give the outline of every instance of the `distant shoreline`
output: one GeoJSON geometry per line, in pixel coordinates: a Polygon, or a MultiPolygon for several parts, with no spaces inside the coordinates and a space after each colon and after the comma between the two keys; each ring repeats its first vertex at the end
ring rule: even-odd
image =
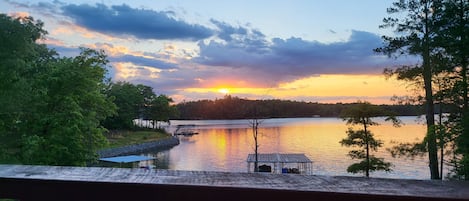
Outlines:
{"type": "MultiPolygon", "coordinates": [[[[228,96],[222,99],[194,101],[181,103],[176,105],[180,115],[170,118],[176,120],[221,120],[242,119],[265,118],[292,118],[325,117],[340,117],[343,110],[344,110],[358,103],[341,103],[331,104],[293,101],[285,100],[251,100],[228,96]]],[[[417,116],[425,113],[423,105],[401,104],[403,105],[374,105],[384,111],[392,113],[396,116],[417,116]]],[[[438,105],[435,105],[435,111],[437,111],[438,105]]],[[[387,116],[389,114],[382,114],[387,116]]]]}
{"type": "MultiPolygon", "coordinates": [[[[315,115],[311,116],[302,116],[282,117],[259,117],[255,119],[278,119],[295,118],[293,119],[299,118],[297,119],[306,118],[336,118],[340,119],[342,117],[338,116],[326,116],[315,115]]],[[[198,120],[202,121],[221,120],[251,120],[255,118],[233,118],[235,119],[211,118],[207,119],[201,118],[195,118],[191,119],[187,118],[188,119],[176,118],[172,118],[174,119],[170,119],[170,121],[198,121],[198,120]]],[[[404,115],[395,115],[398,117],[405,117],[422,116],[422,114],[415,114],[417,115],[412,114],[406,115],[408,114],[404,115]]],[[[382,117],[387,117],[383,115],[382,117]]]]}

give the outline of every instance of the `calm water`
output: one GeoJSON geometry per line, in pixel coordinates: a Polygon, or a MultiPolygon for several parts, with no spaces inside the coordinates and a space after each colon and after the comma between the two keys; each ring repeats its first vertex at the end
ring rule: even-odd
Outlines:
{"type": "MultiPolygon", "coordinates": [[[[157,158],[156,163],[157,168],[180,170],[198,170],[240,172],[247,172],[246,158],[249,153],[253,153],[254,143],[248,120],[205,120],[201,121],[171,121],[171,126],[167,130],[173,133],[176,125],[185,124],[195,124],[194,130],[200,134],[189,137],[180,137],[181,144],[169,150],[155,153],[148,153],[144,155],[151,155],[157,158]]],[[[346,136],[347,127],[341,119],[335,118],[283,118],[281,119],[264,119],[260,125],[259,153],[266,153],[280,152],[285,153],[305,153],[313,162],[313,174],[322,175],[353,175],[346,172],[347,167],[354,161],[346,155],[351,148],[341,146],[339,141],[346,136]]],[[[393,142],[413,142],[424,139],[425,127],[417,117],[400,117],[405,124],[401,128],[396,128],[379,118],[375,119],[382,124],[370,128],[377,139],[381,139],[385,144],[375,155],[383,158],[394,165],[392,173],[375,172],[370,175],[374,177],[420,179],[429,179],[429,172],[426,157],[418,157],[413,160],[402,158],[392,158],[385,148],[393,146],[393,142]]]]}

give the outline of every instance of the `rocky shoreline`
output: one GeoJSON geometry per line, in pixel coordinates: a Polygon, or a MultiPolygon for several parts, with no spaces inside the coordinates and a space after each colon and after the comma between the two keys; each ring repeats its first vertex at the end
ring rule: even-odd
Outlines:
{"type": "Polygon", "coordinates": [[[169,138],[155,141],[132,145],[125,146],[121,147],[111,148],[100,150],[98,152],[99,157],[102,158],[107,157],[111,157],[123,155],[134,154],[140,153],[145,151],[158,150],[162,150],[171,148],[179,144],[180,143],[178,138],[176,137],[171,137],[169,138]]]}

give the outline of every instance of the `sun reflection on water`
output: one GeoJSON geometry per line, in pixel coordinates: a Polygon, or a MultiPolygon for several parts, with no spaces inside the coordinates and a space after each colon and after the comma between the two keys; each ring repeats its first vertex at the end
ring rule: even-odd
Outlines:
{"type": "MultiPolygon", "coordinates": [[[[320,175],[351,175],[345,171],[347,166],[355,162],[346,155],[351,148],[341,146],[339,141],[345,137],[347,128],[344,122],[336,118],[305,118],[301,119],[269,119],[262,122],[259,129],[259,153],[305,153],[313,162],[313,173],[320,175]]],[[[222,121],[183,121],[173,122],[172,125],[183,124],[196,124],[196,131],[200,133],[191,137],[181,137],[181,144],[169,150],[157,154],[167,165],[169,169],[213,171],[246,172],[247,168],[246,158],[248,154],[254,152],[254,146],[252,131],[249,127],[248,120],[224,120],[222,121]],[[162,155],[167,156],[162,159],[162,155]]],[[[380,177],[401,178],[428,179],[428,166],[425,158],[418,158],[411,160],[400,158],[392,158],[386,149],[394,145],[390,142],[416,142],[417,139],[422,140],[425,134],[425,127],[414,121],[415,117],[403,117],[402,119],[406,124],[397,129],[389,123],[379,122],[383,125],[371,127],[371,131],[381,140],[385,143],[375,155],[393,163],[394,171],[390,173],[380,172],[372,173],[372,176],[380,177]]]]}

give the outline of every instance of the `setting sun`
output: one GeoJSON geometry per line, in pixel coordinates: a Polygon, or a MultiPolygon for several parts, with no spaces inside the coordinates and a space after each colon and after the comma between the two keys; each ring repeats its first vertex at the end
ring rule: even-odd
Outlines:
{"type": "Polygon", "coordinates": [[[230,92],[229,89],[225,88],[222,88],[217,91],[219,92],[226,95],[227,94],[230,92]]]}

